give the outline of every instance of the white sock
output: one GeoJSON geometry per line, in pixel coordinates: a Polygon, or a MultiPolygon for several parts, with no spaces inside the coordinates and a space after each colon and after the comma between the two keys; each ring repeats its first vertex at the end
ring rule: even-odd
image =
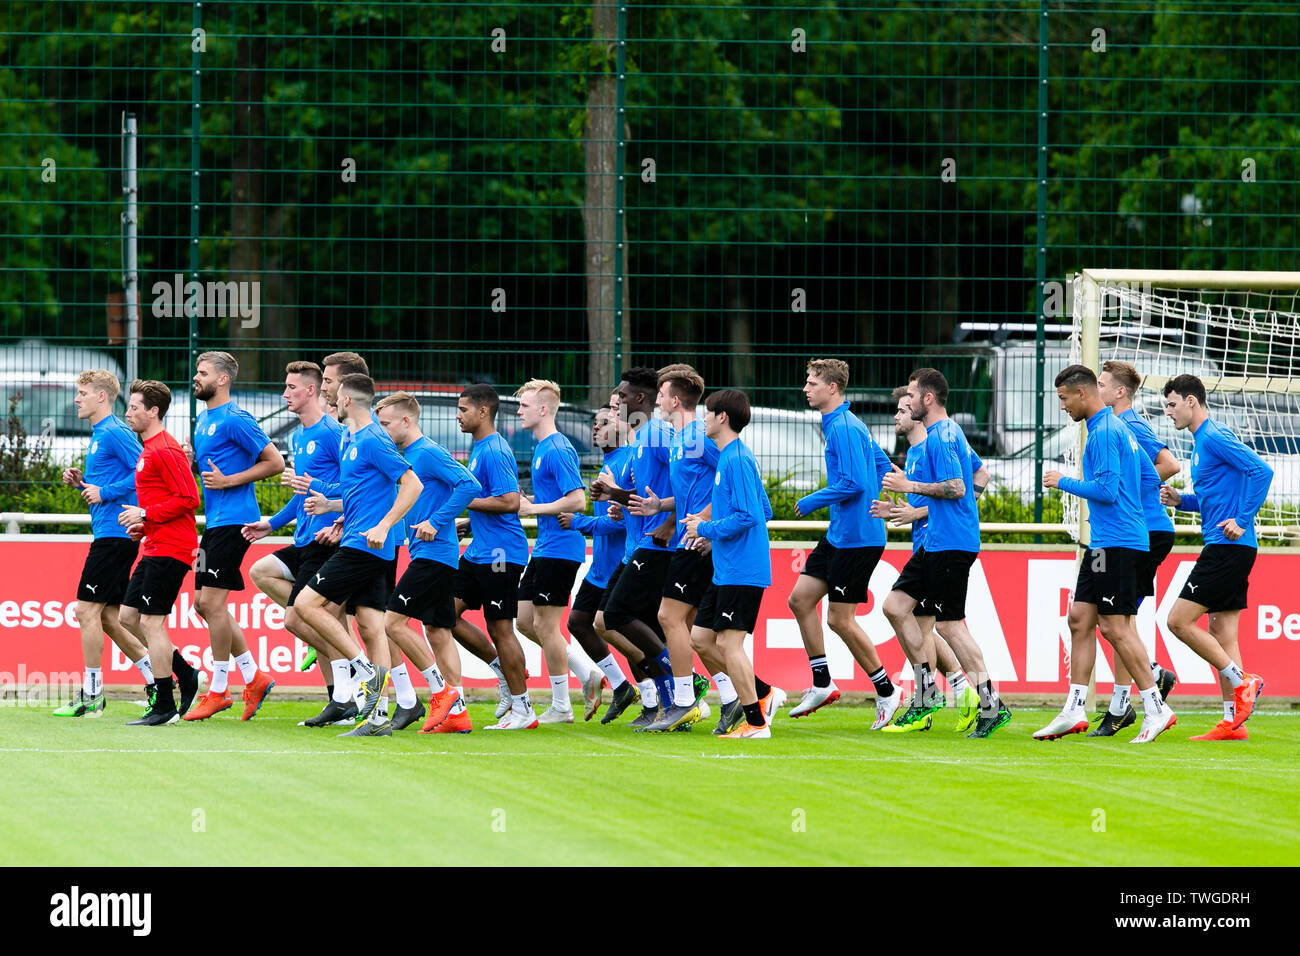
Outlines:
{"type": "Polygon", "coordinates": [[[234,659],[243,680],[245,684],[254,680],[258,672],[256,664],[250,650],[245,652],[234,659]]]}
{"type": "Polygon", "coordinates": [[[674,697],[673,704],[679,707],[691,707],[694,703],[695,697],[692,677],[677,677],[673,676],[673,693],[674,697]]]}
{"type": "Polygon", "coordinates": [[[360,682],[368,681],[374,677],[376,672],[374,667],[363,653],[352,659],[349,662],[356,671],[360,682]]]}
{"type": "Polygon", "coordinates": [[[467,709],[466,707],[463,687],[455,687],[454,689],[457,693],[457,697],[449,713],[456,714],[463,712],[467,709]]]}
{"type": "Polygon", "coordinates": [[[374,710],[369,717],[370,724],[380,725],[387,721],[388,717],[388,700],[386,695],[382,695],[379,699],[374,710]]]}
{"type": "Polygon", "coordinates": [[[1220,674],[1229,681],[1231,685],[1234,689],[1244,683],[1243,672],[1236,664],[1231,662],[1228,666],[1220,670],[1220,674]]]}
{"type": "Polygon", "coordinates": [[[1108,711],[1113,716],[1120,717],[1124,715],[1130,703],[1130,686],[1125,686],[1121,687],[1117,685],[1114,689],[1108,711]]]}
{"type": "Polygon", "coordinates": [[[658,700],[656,688],[653,680],[648,678],[646,680],[639,682],[638,687],[640,692],[641,702],[643,707],[654,708],[658,706],[658,700]]]}
{"type": "Polygon", "coordinates": [[[1144,710],[1145,717],[1157,717],[1162,713],[1164,708],[1160,698],[1158,688],[1153,687],[1140,691],[1144,710]]]}
{"type": "Polygon", "coordinates": [[[567,654],[567,661],[570,669],[577,678],[580,684],[585,685],[590,678],[592,669],[586,658],[575,645],[569,644],[567,654]]]}
{"type": "Polygon", "coordinates": [[[352,692],[351,665],[346,659],[339,659],[330,662],[334,688],[332,696],[332,700],[340,704],[346,704],[352,699],[352,692]]]}
{"type": "Polygon", "coordinates": [[[389,672],[395,692],[398,706],[405,708],[413,708],[418,703],[414,687],[408,672],[407,666],[404,662],[389,672]]]}
{"type": "Polygon", "coordinates": [[[84,673],[83,694],[88,697],[98,696],[102,690],[102,668],[86,668],[84,673]]]}
{"type": "Polygon", "coordinates": [[[953,673],[945,675],[952,689],[955,698],[959,696],[969,686],[964,671],[958,670],[953,673]]]}
{"type": "Polygon", "coordinates": [[[436,694],[443,692],[447,686],[445,680],[435,664],[431,664],[429,668],[421,671],[431,691],[436,694]]]}
{"type": "Polygon", "coordinates": [[[225,693],[228,688],[228,681],[229,661],[214,661],[212,679],[210,685],[210,692],[217,693],[225,693]]]}
{"type": "Polygon", "coordinates": [[[532,706],[527,693],[520,695],[511,695],[511,712],[517,716],[521,717],[525,717],[532,712],[532,706]]]}
{"type": "Polygon", "coordinates": [[[1081,714],[1086,713],[1087,691],[1087,685],[1070,684],[1068,697],[1064,712],[1068,715],[1081,714]]]}
{"type": "Polygon", "coordinates": [[[738,695],[734,687],[727,674],[723,672],[719,672],[713,675],[714,683],[718,690],[721,704],[728,704],[738,699],[738,695]]]}
{"type": "Polygon", "coordinates": [[[506,680],[498,658],[490,662],[489,666],[493,671],[497,679],[500,684],[505,684],[506,680]]]}
{"type": "Polygon", "coordinates": [[[597,662],[597,666],[604,674],[609,681],[612,689],[616,689],[627,681],[620,667],[611,653],[602,660],[597,662]]]}
{"type": "Polygon", "coordinates": [[[152,670],[150,658],[146,655],[140,660],[135,662],[135,666],[141,673],[146,684],[151,684],[155,682],[154,676],[152,670]]]}
{"type": "Polygon", "coordinates": [[[1150,664],[1151,671],[1153,679],[1158,680],[1162,669],[1158,663],[1152,661],[1150,664]]]}
{"type": "Polygon", "coordinates": [[[551,706],[558,710],[571,710],[568,672],[562,675],[549,677],[552,690],[551,706]]]}
{"type": "Polygon", "coordinates": [[[1235,720],[1235,701],[1231,699],[1223,701],[1223,715],[1225,720],[1230,721],[1235,720]]]}

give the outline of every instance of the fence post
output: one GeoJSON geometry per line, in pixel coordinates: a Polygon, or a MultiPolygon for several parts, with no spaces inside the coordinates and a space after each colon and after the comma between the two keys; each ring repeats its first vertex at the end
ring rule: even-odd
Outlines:
{"type": "Polygon", "coordinates": [[[614,322],[612,382],[618,382],[623,366],[623,328],[625,295],[625,243],[628,236],[625,207],[625,157],[627,120],[625,106],[626,72],[627,10],[626,2],[619,2],[617,20],[616,71],[616,104],[615,201],[616,208],[614,261],[613,266],[615,279],[614,296],[614,322]]]}
{"type": "MultiPolygon", "coordinates": [[[[1043,519],[1043,490],[1042,486],[1044,425],[1043,416],[1043,395],[1045,387],[1045,307],[1047,263],[1047,169],[1048,69],[1048,0],[1039,0],[1038,56],[1037,163],[1036,191],[1037,195],[1036,306],[1036,345],[1034,411],[1035,438],[1034,495],[1034,521],[1040,524],[1043,519]]],[[[1041,536],[1036,536],[1035,541],[1041,544],[1041,536]]]]}
{"type": "MultiPolygon", "coordinates": [[[[191,42],[192,50],[191,64],[192,76],[190,210],[189,279],[196,282],[200,281],[199,256],[201,121],[201,54],[191,42]]],[[[198,325],[196,308],[188,308],[188,326],[189,364],[183,378],[188,379],[192,374],[199,351],[198,340],[198,325]]],[[[193,30],[202,28],[202,3],[197,0],[193,4],[193,30]]],[[[192,422],[197,413],[197,400],[192,389],[189,389],[189,414],[192,422]]],[[[186,302],[196,301],[194,297],[186,296],[186,302]]]]}

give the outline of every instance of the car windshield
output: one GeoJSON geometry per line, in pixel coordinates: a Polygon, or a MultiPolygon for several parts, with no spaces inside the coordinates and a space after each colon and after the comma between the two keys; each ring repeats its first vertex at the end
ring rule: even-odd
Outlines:
{"type": "Polygon", "coordinates": [[[818,484],[825,477],[824,440],[819,425],[812,420],[804,421],[754,419],[740,435],[756,457],[765,480],[788,477],[796,486],[805,487],[818,484]]]}

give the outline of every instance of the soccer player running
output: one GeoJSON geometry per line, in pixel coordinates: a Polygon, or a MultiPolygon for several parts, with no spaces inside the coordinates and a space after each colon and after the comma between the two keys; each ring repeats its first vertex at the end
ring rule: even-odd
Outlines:
{"type": "MultiPolygon", "coordinates": [[[[570,609],[567,626],[573,637],[593,661],[624,708],[636,698],[636,687],[627,678],[610,650],[608,632],[596,628],[595,619],[608,588],[621,571],[626,539],[626,527],[620,508],[612,513],[611,501],[592,499],[593,515],[562,513],[557,517],[561,527],[573,529],[592,537],[592,561],[570,609]]],[[[593,418],[593,445],[603,452],[602,469],[617,475],[630,453],[630,448],[622,440],[624,428],[616,412],[607,405],[595,411],[593,418]]],[[[599,686],[594,696],[587,695],[584,719],[589,721],[596,715],[602,702],[599,686]]]]}
{"type": "Polygon", "coordinates": [[[68,467],[61,476],[64,483],[81,490],[81,497],[89,506],[93,537],[78,586],[76,609],[85,669],[82,686],[70,703],[53,710],[53,716],[100,717],[107,707],[103,691],[102,666],[105,632],[141,673],[147,686],[154,682],[146,647],[119,622],[119,607],[127,587],[139,547],[117,520],[121,503],[136,505],[135,470],[142,448],[134,432],[111,412],[121,386],[116,377],[105,369],[84,370],[78,377],[74,402],[78,419],[90,422],[92,429],[84,470],[68,467]]]}
{"type": "Polygon", "coordinates": [[[696,408],[704,389],[704,380],[691,365],[675,364],[659,369],[656,407],[674,430],[669,451],[669,478],[672,497],[660,498],[651,490],[644,495],[634,493],[629,497],[631,511],[645,520],[664,512],[674,512],[674,522],[661,525],[653,537],[675,544],[662,589],[658,613],[671,665],[672,697],[660,710],[657,719],[644,729],[648,732],[664,732],[685,729],[702,718],[701,702],[709,687],[709,679],[695,673],[691,626],[702,599],[711,586],[713,571],[712,553],[704,547],[689,547],[681,531],[686,514],[702,514],[711,502],[719,456],[718,446],[707,436],[705,423],[696,417],[696,408]]]}
{"type": "Polygon", "coordinates": [[[519,517],[536,516],[538,533],[531,555],[518,586],[519,600],[517,624],[519,631],[543,649],[552,691],[551,705],[538,717],[541,724],[574,722],[569,690],[570,663],[583,681],[584,697],[598,696],[602,679],[601,671],[590,668],[569,647],[559,628],[578,572],[586,557],[586,542],[580,531],[562,527],[557,516],[586,509],[585,483],[581,477],[578,455],[569,439],[557,429],[555,421],[560,405],[560,386],[549,380],[533,379],[516,391],[520,424],[537,439],[531,468],[532,496],[520,496],[519,517]]]}
{"type": "Polygon", "coordinates": [[[233,706],[228,689],[228,671],[232,651],[244,683],[242,721],[253,718],[276,682],[258,668],[240,627],[228,609],[228,594],[245,588],[240,566],[251,543],[243,534],[243,526],[262,520],[255,492],[255,481],[281,474],[285,460],[254,418],[231,400],[230,390],[238,374],[238,363],[229,353],[217,351],[199,354],[192,386],[196,398],[207,403],[196,419],[192,450],[195,467],[202,477],[206,523],[195,571],[196,609],[208,624],[214,672],[209,690],[184,720],[204,720],[233,706]]]}
{"type": "Polygon", "coordinates": [[[1274,474],[1271,468],[1224,426],[1208,416],[1205,387],[1199,378],[1184,373],[1168,381],[1164,387],[1165,411],[1178,429],[1193,432],[1194,448],[1191,473],[1193,493],[1182,493],[1165,484],[1162,489],[1162,502],[1184,511],[1200,511],[1204,547],[1167,620],[1172,632],[1219,672],[1223,699],[1223,720],[1207,733],[1189,739],[1203,741],[1248,739],[1244,723],[1251,715],[1265,683],[1260,676],[1244,672],[1238,641],[1239,616],[1247,603],[1248,579],[1258,551],[1254,519],[1266,498],[1274,474]],[[1200,617],[1209,612],[1209,631],[1198,626],[1200,617]]]}
{"type": "MultiPolygon", "coordinates": [[[[424,487],[408,515],[410,563],[389,598],[383,625],[389,637],[424,676],[431,693],[430,706],[420,733],[446,732],[466,733],[473,729],[459,689],[449,684],[437,666],[430,646],[446,653],[453,643],[451,628],[455,625],[454,580],[459,562],[459,545],[455,525],[456,518],[482,490],[477,480],[441,445],[424,436],[419,426],[420,407],[417,399],[403,391],[384,397],[375,407],[376,419],[393,441],[424,487]],[[429,640],[410,627],[412,617],[424,624],[429,640]]],[[[398,731],[426,715],[413,690],[398,689],[398,707],[392,719],[393,729],[398,731]]]]}
{"type": "Polygon", "coordinates": [[[456,621],[452,634],[461,645],[489,664],[498,679],[499,699],[495,715],[498,721],[485,729],[500,730],[537,729],[538,720],[527,692],[525,658],[514,629],[518,608],[519,579],[528,560],[528,542],[518,516],[520,504],[517,463],[507,441],[494,429],[500,396],[489,384],[474,384],[465,389],[458,398],[457,418],[460,429],[474,438],[468,468],[482,488],[480,495],[468,503],[468,519],[457,523],[458,535],[467,529],[473,538],[459,561],[454,585],[456,621]],[[466,609],[483,609],[488,636],[463,617],[466,609]]]}
{"type": "Polygon", "coordinates": [[[798,623],[813,675],[813,685],[789,714],[796,719],[840,698],[839,690],[831,680],[818,608],[822,598],[828,598],[828,625],[845,643],[874,686],[878,697],[872,730],[882,729],[893,719],[903,700],[902,688],[895,688],[856,616],[857,605],[867,601],[869,580],[885,549],[885,522],[871,513],[872,503],[880,497],[880,480],[891,471],[891,461],[850,408],[844,394],[849,378],[849,365],[838,359],[814,359],[807,364],[804,393],[809,405],[821,412],[827,468],[827,486],[798,500],[795,514],[800,518],[827,507],[830,512],[829,530],[810,555],[786,602],[798,623]]]}
{"type": "Polygon", "coordinates": [[[1097,629],[1135,676],[1145,711],[1143,726],[1131,743],[1148,743],[1178,722],[1175,713],[1163,703],[1147,664],[1147,655],[1132,622],[1137,610],[1138,574],[1149,546],[1143,507],[1143,453],[1129,430],[1100,398],[1096,375],[1084,365],[1071,365],[1059,372],[1054,382],[1062,408],[1075,421],[1086,421],[1088,435],[1082,462],[1083,479],[1076,479],[1051,470],[1043,474],[1042,484],[1088,500],[1089,544],[1083,553],[1069,617],[1071,635],[1070,686],[1065,706],[1057,717],[1033,734],[1035,739],[1052,740],[1087,730],[1087,685],[1095,663],[1097,629]]]}
{"type": "MultiPolygon", "coordinates": [[[[1174,542],[1174,526],[1160,499],[1162,481],[1180,472],[1180,465],[1143,417],[1132,406],[1132,397],[1140,387],[1141,377],[1132,364],[1117,360],[1105,361],[1097,381],[1100,398],[1128,428],[1142,453],[1142,504],[1148,535],[1148,552],[1138,561],[1138,609],[1145,598],[1154,596],[1156,572],[1171,550],[1174,542]]],[[[1111,702],[1096,727],[1087,736],[1110,736],[1135,722],[1136,716],[1130,702],[1132,677],[1117,654],[1114,664],[1115,677],[1111,702]]],[[[1173,671],[1162,667],[1152,658],[1150,669],[1163,701],[1167,699],[1178,678],[1173,671]]]]}
{"type": "MultiPolygon", "coordinates": [[[[242,530],[246,540],[254,542],[294,521],[294,543],[258,560],[249,571],[257,587],[286,609],[284,628],[313,648],[331,666],[320,668],[326,679],[327,703],[320,713],[302,722],[302,726],[326,726],[355,718],[357,707],[350,697],[350,664],[342,653],[304,622],[292,603],[337,548],[317,538],[333,526],[334,513],[310,515],[305,512],[306,491],[295,491],[284,507],[270,519],[247,523],[242,530]],[[336,685],[342,691],[340,700],[335,699],[336,685]]],[[[285,471],[283,481],[291,487],[299,476],[309,483],[313,478],[334,486],[338,481],[340,444],[346,429],[334,416],[327,415],[322,391],[322,368],[311,361],[295,361],[286,365],[284,395],[288,410],[298,416],[300,423],[289,436],[294,465],[285,471]]]]}
{"type": "Polygon", "coordinates": [[[670,457],[674,434],[672,424],[652,416],[659,387],[657,371],[642,366],[625,370],[617,390],[620,414],[631,428],[631,462],[628,488],[616,486],[611,475],[603,473],[592,486],[594,495],[606,495],[627,509],[628,547],[632,549],[623,572],[610,590],[603,614],[604,626],[625,636],[645,656],[642,665],[653,683],[648,690],[642,686],[642,713],[629,724],[639,731],[653,724],[662,708],[670,707],[674,698],[672,665],[659,619],[659,605],[676,545],[678,531],[672,517],[665,513],[648,516],[636,514],[631,507],[631,494],[662,499],[671,497],[670,457]]]}
{"type": "Polygon", "coordinates": [[[965,605],[970,569],[978,555],[980,544],[977,498],[974,491],[973,464],[968,442],[959,426],[947,414],[948,383],[942,374],[933,368],[920,368],[909,375],[907,399],[911,415],[926,426],[926,439],[921,445],[926,482],[913,481],[897,466],[881,480],[884,491],[921,495],[930,499],[925,546],[918,548],[903,569],[882,609],[903,646],[910,646],[918,661],[917,690],[908,709],[896,719],[902,722],[917,720],[940,709],[940,697],[933,673],[934,660],[923,649],[922,635],[913,611],[922,599],[934,614],[936,631],[950,646],[968,677],[974,680],[980,700],[980,714],[968,738],[983,739],[1012,719],[1010,709],[993,688],[982,653],[965,623],[965,605]]]}
{"type": "Polygon", "coordinates": [[[724,661],[725,671],[737,692],[746,720],[724,737],[731,738],[768,738],[772,735],[758,694],[751,663],[743,648],[744,637],[754,631],[764,590],[771,584],[770,545],[765,515],[771,512],[758,464],[749,448],[738,438],[751,417],[749,398],[739,389],[723,389],[711,394],[706,402],[706,433],[721,449],[711,499],[711,517],[705,521],[700,513],[690,513],[683,519],[688,538],[702,537],[713,542],[713,589],[697,613],[697,625],[714,630],[724,661]]]}
{"type": "Polygon", "coordinates": [[[172,398],[167,385],[154,380],[136,380],[130,385],[126,421],[142,442],[142,452],[135,466],[136,504],[121,504],[117,520],[133,541],[142,542],[141,557],[132,574],[120,606],[119,621],[148,648],[154,678],[145,713],[130,725],[157,726],[177,723],[193,702],[198,686],[198,672],[183,658],[171,642],[166,622],[198,547],[195,514],[200,498],[185,451],[161,425],[172,398]],[[174,693],[177,684],[180,692],[179,710],[174,693]]]}
{"type": "MultiPolygon", "coordinates": [[[[368,376],[356,373],[343,376],[338,386],[338,409],[350,432],[341,454],[340,483],[344,524],[338,551],[329,558],[293,602],[303,620],[350,657],[350,663],[361,678],[364,701],[357,715],[358,726],[342,736],[391,736],[393,726],[376,713],[390,664],[390,652],[382,618],[389,599],[389,566],[395,555],[396,541],[392,533],[419,497],[422,485],[387,433],[373,419],[369,408],[374,397],[374,383],[368,376]],[[374,664],[327,605],[345,607],[350,600],[355,609],[358,628],[374,664]]],[[[310,514],[318,510],[323,499],[318,491],[303,507],[310,514]]]]}
{"type": "MultiPolygon", "coordinates": [[[[928,609],[927,601],[923,600],[912,611],[923,639],[919,653],[904,644],[903,649],[916,674],[921,660],[935,660],[952,688],[958,715],[955,732],[967,733],[975,726],[979,709],[979,697],[967,679],[951,649],[934,631],[935,617],[928,609]]],[[[897,406],[894,418],[897,434],[908,443],[904,472],[913,481],[924,481],[922,444],[927,436],[926,426],[911,415],[906,386],[899,386],[893,393],[897,406]]],[[[872,504],[872,513],[898,526],[911,525],[913,555],[924,545],[928,528],[928,499],[921,495],[908,494],[904,503],[885,498],[872,504]]],[[[920,719],[902,723],[895,721],[882,728],[883,732],[896,733],[927,731],[932,728],[933,714],[927,714],[920,719]]],[[[989,475],[978,455],[971,449],[975,498],[980,497],[989,479],[989,475]]],[[[942,698],[936,698],[936,704],[943,706],[942,698]]]]}

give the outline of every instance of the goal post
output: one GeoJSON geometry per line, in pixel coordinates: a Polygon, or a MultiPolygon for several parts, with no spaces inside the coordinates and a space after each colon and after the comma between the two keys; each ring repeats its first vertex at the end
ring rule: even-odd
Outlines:
{"type": "MultiPolygon", "coordinates": [[[[1110,358],[1131,362],[1143,379],[1133,404],[1184,467],[1171,481],[1189,484],[1192,435],[1176,431],[1164,415],[1162,388],[1172,378],[1184,372],[1199,376],[1206,386],[1209,411],[1274,468],[1274,484],[1256,522],[1259,536],[1282,539],[1300,536],[1300,272],[1086,269],[1072,277],[1071,359],[1097,371],[1110,358]]],[[[1073,526],[1075,539],[1086,545],[1086,503],[1065,495],[1065,524],[1073,526]]],[[[1086,440],[1086,429],[1081,427],[1079,441],[1070,444],[1067,465],[1076,474],[1086,440]]],[[[1185,533],[1199,528],[1196,514],[1174,512],[1175,528],[1185,533]]]]}

